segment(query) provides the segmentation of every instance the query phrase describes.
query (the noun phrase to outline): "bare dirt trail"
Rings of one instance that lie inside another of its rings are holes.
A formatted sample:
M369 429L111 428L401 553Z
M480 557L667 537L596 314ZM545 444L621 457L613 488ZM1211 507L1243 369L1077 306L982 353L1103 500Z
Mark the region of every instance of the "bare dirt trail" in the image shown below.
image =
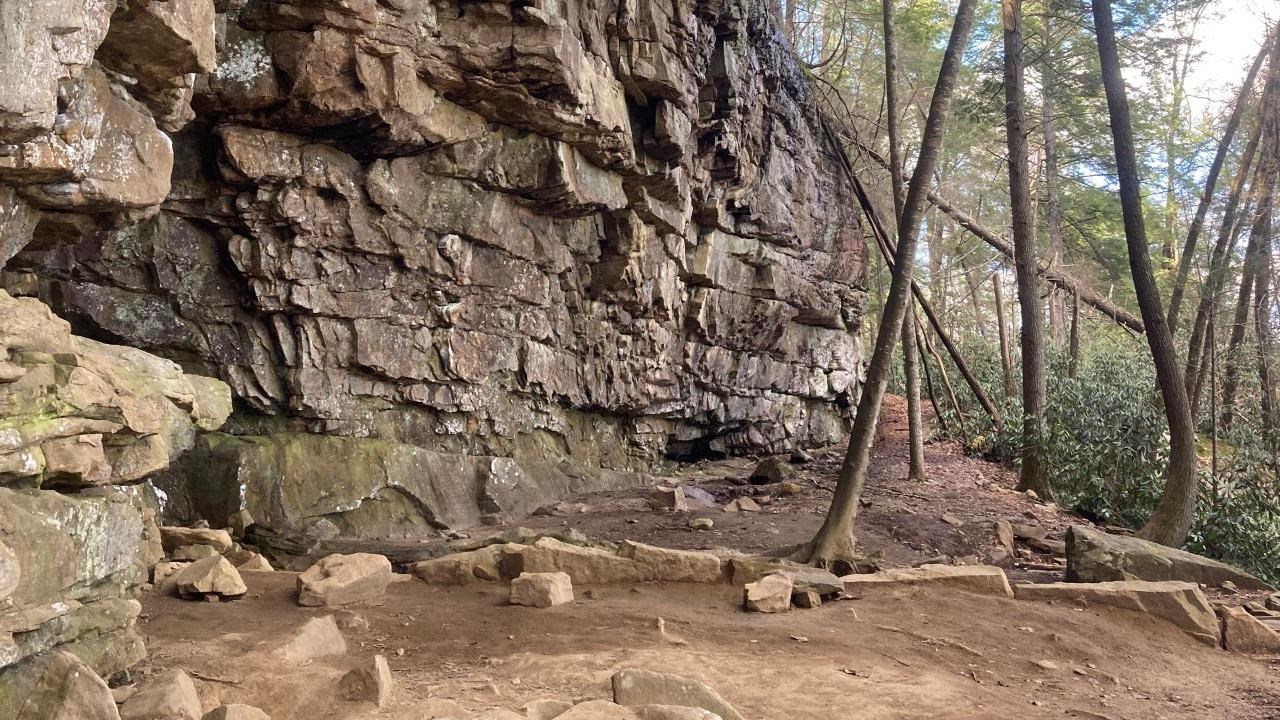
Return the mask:
M352 609L368 622L368 629L347 629L351 655L294 667L244 654L256 641L280 637L320 610L296 607L292 573L246 573L250 596L234 603L202 604L149 595L145 603L150 668L182 667L194 673L206 707L236 701L259 705L276 720L363 719L427 720L428 699L449 699L474 712L495 707L518 709L534 699L609 699L609 676L620 667L638 667L695 677L708 682L750 719L829 718L901 719L1062 718L1259 720L1280 717L1280 678L1274 665L1204 647L1162 621L1120 610L1031 603L952 592L867 593L863 598L780 615L747 614L738 609L740 599L732 587L678 585L598 588L571 605L543 610L505 606L505 590L497 585L438 589L416 582L393 583L384 602ZM399 685L392 706L381 710L336 699L336 679L361 656L385 653Z
M1161 620L1111 608L1033 603L940 590L868 591L860 598L778 615L743 613L739 591L730 586L666 585L578 587L575 604L544 610L506 606L507 589L497 583L442 589L413 581L392 584L383 603L352 608L361 620L346 625L350 654L293 667L251 652L256 643L277 640L322 611L297 607L292 573L244 573L251 593L235 603L204 604L147 594L142 625L152 655L139 673L177 666L194 672L206 707L236 701L262 706L277 720L430 720L447 699L468 710L517 709L536 699L609 699L609 676L620 667L639 667L694 677L712 684L750 720L804 718L924 719L1035 718L1261 720L1280 717L1280 664L1204 647ZM942 554L983 556L994 548L990 524L996 517L1026 518L1056 535L1077 518L1011 490L1017 478L1011 469L967 458L951 443L927 445L930 480L923 484L906 481L905 424L899 401L890 397L860 519L860 546L887 566L908 565ZM579 498L590 511L530 518L521 524L537 528L575 527L595 539L631 539L673 547L726 547L756 551L804 541L813 533L826 507L843 452L837 448L800 467L798 495L772 497L759 513L735 513L712 509L683 513L636 510L643 492ZM386 654L400 689L385 710L343 702L336 695L337 678L363 656ZM741 484L754 462L707 463L681 478L727 499L751 489ZM710 532L688 529L694 516L714 519ZM1036 572L1010 567L1011 579Z

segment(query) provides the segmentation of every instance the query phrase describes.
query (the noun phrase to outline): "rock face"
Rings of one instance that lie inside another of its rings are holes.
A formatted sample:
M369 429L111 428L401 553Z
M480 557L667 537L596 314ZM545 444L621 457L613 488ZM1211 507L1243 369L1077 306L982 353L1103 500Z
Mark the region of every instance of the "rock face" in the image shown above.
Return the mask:
M867 254L856 204L829 149L808 80L770 21L764 0L674 0L665 4L575 0L474 4L457 0L422 2L123 0L117 3L71 3L9 18L25 44L0 48L0 64L22 90L0 103L0 173L0 256L7 289L48 300L82 332L171 357L229 383L237 400L234 438L199 442L199 456L160 484L175 518L220 520L246 507L268 531L313 535L322 514L345 536L421 535L497 512L517 516L571 491L636 483L655 458L721 452L781 453L838 440L858 389ZM359 459L326 466L306 460L316 456ZM331 504L313 490L335 485Z
M1073 526L1067 532L1067 577L1072 582L1099 582L1136 579L1154 581L1174 580L1204 584L1215 588L1228 581L1245 590L1265 590L1271 588L1262 581L1233 566L1198 555L1136 538L1110 534L1082 526Z
M110 689L104 681L71 652L58 651L5 673L15 673L17 681L10 686L13 692L0 693L0 716L17 720L120 720Z

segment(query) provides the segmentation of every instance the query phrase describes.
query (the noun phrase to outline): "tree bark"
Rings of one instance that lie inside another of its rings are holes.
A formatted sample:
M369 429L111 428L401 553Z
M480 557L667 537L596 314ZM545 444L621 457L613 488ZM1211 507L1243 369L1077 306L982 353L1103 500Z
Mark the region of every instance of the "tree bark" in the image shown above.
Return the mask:
M840 472L834 497L823 524L811 542L806 560L818 566L829 567L851 564L853 560L853 528L866 475L884 393L889 376L894 350L910 300L911 278L921 219L926 203L927 189L938 163L949 105L956 83L963 51L972 27L976 0L960 0L950 39L942 62L912 179L909 183L899 226L894 270L858 406L844 463Z
M1047 267L1057 267L1062 263L1064 252L1062 209L1058 195L1058 164L1053 96L1047 76L1053 69L1051 30L1053 13L1046 13L1042 19L1044 39L1042 50L1042 124L1044 167L1044 202L1048 241L1048 254L1046 261ZM1061 343L1066 339L1065 292L1049 292L1049 326L1054 342Z
M1194 415L1198 407L1203 369L1198 361L1202 353L1207 325L1225 285L1231 250L1236 240L1240 200L1259 143L1261 127L1260 123L1255 129L1240 159L1240 164L1227 200L1218 237L1210 254L1208 272L1202 288L1188 344L1188 358L1183 380L1192 391L1191 401Z
M1169 323L1171 331L1176 333L1181 305L1196 246L1215 192L1218 179L1249 101L1255 79L1270 49L1265 44L1252 64L1243 82L1207 175L1204 189L1182 250L1177 272L1169 303ZM1273 33L1273 42L1280 41L1280 36ZM1195 357L1194 349L1187 357Z
M895 211L895 230L901 222L905 198L900 173L903 163L898 125L899 105L897 95L897 57L894 31L893 0L882 0L885 65L885 110L891 165L890 178ZM926 478L923 449L924 433L922 419L914 314L907 311L902 324L902 352L906 391L909 438L909 450L908 479L920 481Z
M1020 342L1021 352L1023 417L1020 477L1017 489L1021 491L1032 490L1045 499L1052 496L1043 460L1044 418L1046 383L1044 364L1043 324L1038 284L1034 223L1032 212L1026 125L1024 77L1025 48L1023 36L1021 0L1002 0L1006 134L1015 265L1021 322Z
M1080 356L1080 335L1079 331L1080 315L1080 301L1078 293L1073 295L1069 345L1069 359L1068 378L1076 379L1078 373Z
M994 306L998 328L999 349L1002 371L1004 398L1009 399L1014 395L1015 389L1012 367L1012 358L1009 345L1003 298L1002 286L998 272L992 275Z
M1110 0L1091 0L1098 42L1099 56L1114 142L1121 203L1131 274L1155 368L1170 433L1170 457L1165 489L1155 510L1140 534L1146 539L1170 546L1179 546L1185 541L1194 520L1197 484L1194 427L1187 393L1169 326L1166 321L1152 268L1142 210L1142 199L1128 103L1118 53Z

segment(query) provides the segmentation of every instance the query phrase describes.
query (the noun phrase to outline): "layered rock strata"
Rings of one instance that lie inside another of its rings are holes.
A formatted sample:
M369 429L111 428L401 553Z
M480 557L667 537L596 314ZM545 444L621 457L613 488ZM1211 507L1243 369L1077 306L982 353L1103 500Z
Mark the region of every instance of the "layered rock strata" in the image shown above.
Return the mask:
M0 256L7 291L44 300L82 335L146 350L228 383L236 400L228 436L200 436L181 467L156 480L171 516L214 522L246 508L261 529L284 535L376 537L420 534L523 513L564 493L641 484L657 459L721 453L778 452L837 441L858 390L866 250L857 213L803 70L772 25L763 0L519 0L62 0L4 14L4 80L19 88L0 104Z

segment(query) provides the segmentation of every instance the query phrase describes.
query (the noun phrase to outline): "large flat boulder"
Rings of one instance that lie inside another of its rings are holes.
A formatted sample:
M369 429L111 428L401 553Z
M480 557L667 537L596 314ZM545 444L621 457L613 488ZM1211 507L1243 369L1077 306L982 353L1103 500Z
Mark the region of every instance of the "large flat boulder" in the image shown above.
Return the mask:
M615 704L628 706L669 705L702 708L726 720L743 720L742 716L715 690L701 681L674 675L664 674L642 669L622 669L612 676L612 685Z
M926 564L918 568L902 569L889 569L874 573L849 575L841 578L846 592L870 589L893 589L923 587L955 589L973 593L1010 597L1014 596L1003 570L997 567L976 565L958 566Z
M1072 526L1067 533L1067 580L1074 582L1099 582L1129 580L1163 581L1170 580L1190 582L1216 587L1228 581L1245 590L1262 590L1271 589L1265 582L1231 565L1188 552L1133 537L1111 534L1083 526Z
M356 553L346 555L336 554L327 556L316 563L298 577L298 604L305 606L337 606L378 600L382 598L392 578L392 568L388 559L382 555L367 553Z
M1201 642L1217 646L1220 635L1218 620L1207 600L1196 584L1176 581L1151 582L1147 581L1113 581L1093 583L1018 584L1013 589L1018 600L1078 602L1094 605L1105 605L1149 614L1168 621Z

